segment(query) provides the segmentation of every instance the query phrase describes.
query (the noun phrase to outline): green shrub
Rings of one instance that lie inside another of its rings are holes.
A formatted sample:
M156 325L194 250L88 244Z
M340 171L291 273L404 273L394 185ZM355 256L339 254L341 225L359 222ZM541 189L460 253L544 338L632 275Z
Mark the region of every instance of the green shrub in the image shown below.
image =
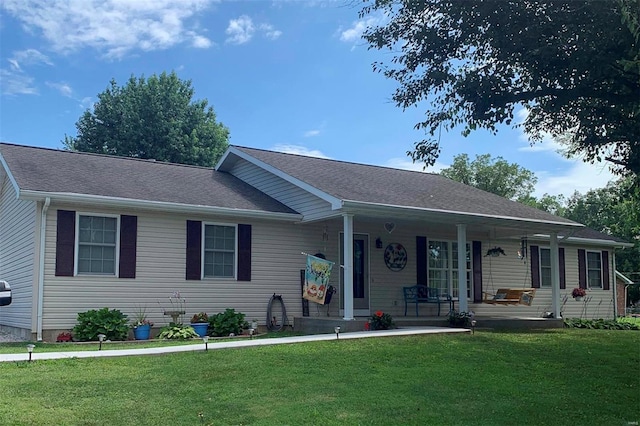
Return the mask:
M640 326L636 324L629 322L615 321L617 320L593 319L567 318L563 320L565 327L570 328L600 329L615 330L640 330Z
M159 339L167 339L182 340L194 338L199 338L199 336L191 326L172 322L167 326L163 327L157 337Z
M448 317L448 322L450 326L457 327L466 327L470 326L471 322L471 315L467 312L459 312L455 310L450 310Z
M98 341L98 334L104 334L107 340L126 340L129 330L127 315L116 309L110 310L106 307L99 310L91 310L77 315L77 323L73 330L75 338L80 341Z
M374 313L369 319L370 329L373 330L386 330L396 328L391 315L379 310Z
M245 320L245 315L238 312L231 308L227 308L225 311L209 317L210 328L210 333L214 336L228 336L232 333L236 335L241 334L242 330L248 328L248 324Z

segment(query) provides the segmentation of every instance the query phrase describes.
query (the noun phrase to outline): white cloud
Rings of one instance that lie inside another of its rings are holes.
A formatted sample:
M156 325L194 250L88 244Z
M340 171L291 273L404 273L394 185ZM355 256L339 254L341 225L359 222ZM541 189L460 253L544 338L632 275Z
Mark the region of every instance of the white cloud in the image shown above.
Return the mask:
M262 24L261 23L260 28L264 33L267 38L271 40L275 40L279 38L282 34L282 31L276 30L272 25L268 24Z
M236 44L243 44L249 42L253 36L255 29L251 18L245 15L243 15L236 19L229 20L229 24L225 32L229 36L226 40L227 43Z
M275 29L272 24L262 23L256 26L248 15L241 15L239 18L230 20L227 28L225 32L229 36L226 40L226 43L234 44L238 45L248 43L253 37L257 30L270 40L276 40L282 35L282 31Z
M48 57L37 50L33 49L25 49L27 50L15 51L12 53L12 57L8 58L9 68L4 68L0 69L0 94L5 95L36 94L39 92L34 84L34 78L26 73L26 68L30 66L43 64L48 65L54 65Z
M121 58L129 52L136 49L147 51L165 49L188 40L192 40L199 35L185 29L186 21L210 5L209 0L182 0L178 2L170 0L81 0L52 1L42 0L3 0L1 4L3 9L20 21L26 29L34 33L39 33L50 43L53 50L63 53L73 52L87 47L95 49L110 58ZM203 47L204 43L200 39L197 47Z
M286 144L278 144L270 149L279 152L301 155L306 156L319 158L330 159L330 157L324 154L319 150L310 149L302 146Z
M60 82L61 83L46 82L47 86L56 90L60 92L63 96L68 97L73 97L73 91L71 87L66 83Z
M342 42L353 43L361 40L362 35L367 28L379 25L385 23L385 19L382 15L380 16L373 16L366 19L361 19L353 22L350 28L346 29L338 28L339 38Z
M14 51L12 60L9 61L13 64L21 64L26 66L40 64L53 65L50 59L39 51L35 49L27 49L20 51ZM18 69L22 67L18 65Z
M30 94L28 95L38 94L38 90L33 83L34 78L19 72L14 72L4 69L0 69L0 95L13 95Z
M211 40L203 36L198 35L194 35L192 42L192 46L196 48L205 48L203 49L209 48L212 44Z
M303 136L306 138L309 137L313 137L318 136L321 132L321 131L317 129L312 129L314 130L311 130L304 132Z
M92 97L85 97L79 100L79 105L83 110L90 109L93 107L94 103Z
M584 193L590 190L605 187L608 182L618 178L610 172L610 168L605 164L601 163L592 164L584 162L580 159L571 160L571 164L567 167L560 170L548 171L535 171L538 181L534 195L538 197L546 193L553 195L561 195L570 196L576 191Z

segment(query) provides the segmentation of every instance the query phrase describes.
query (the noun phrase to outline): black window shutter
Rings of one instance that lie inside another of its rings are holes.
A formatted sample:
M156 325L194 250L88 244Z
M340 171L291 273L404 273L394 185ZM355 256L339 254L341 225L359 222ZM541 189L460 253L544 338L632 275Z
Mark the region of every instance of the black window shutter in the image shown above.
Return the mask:
M603 286L603 290L608 290L610 289L609 266L609 260L608 251L604 250L606 251L602 251L602 268Z
M565 249L563 248L559 248L559 288L562 289L566 289L566 282L565 261Z
M532 288L540 288L540 269L539 262L540 264L539 257L539 247L535 245L530 246L531 270L531 280Z
M473 276L474 296L474 303L482 303L482 278L482 245L481 241L472 241L472 272Z
M120 233L119 268L119 278L136 278L137 225L137 216L125 215L121 215L120 220Z
M243 224L238 224L238 260L237 281L251 281L251 242L252 234L251 236L252 229L251 225Z
M193 221L187 220L186 251L186 280L201 280L201 254L202 249L201 245L202 231L202 222L198 221Z
M578 257L578 278L579 288L587 289L586 257L586 253L584 249L577 249Z
M427 237L423 236L416 236L416 284L423 285L428 285L428 275L427 270L428 266L427 247Z
M74 276L74 260L75 238L75 211L57 210L56 259L55 276Z

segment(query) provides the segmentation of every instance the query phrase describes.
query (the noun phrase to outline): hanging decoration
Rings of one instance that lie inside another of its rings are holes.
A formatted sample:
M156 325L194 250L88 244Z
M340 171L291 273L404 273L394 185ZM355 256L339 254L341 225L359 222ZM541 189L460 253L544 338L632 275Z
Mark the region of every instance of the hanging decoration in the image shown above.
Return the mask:
M487 251L484 257L490 256L493 257L497 257L501 255L507 256L504 250L500 247L498 246L494 246L494 247L488 250Z
M385 249L384 254L384 258L385 264L389 270L396 272L401 271L406 266L407 260L407 252L403 245L399 243L390 243Z
M527 255L527 251L528 243L527 238L526 236L521 238L521 246L517 253L519 259L525 261L526 263Z
M392 233L396 226L394 222L386 222L384 225L385 230L390 234Z

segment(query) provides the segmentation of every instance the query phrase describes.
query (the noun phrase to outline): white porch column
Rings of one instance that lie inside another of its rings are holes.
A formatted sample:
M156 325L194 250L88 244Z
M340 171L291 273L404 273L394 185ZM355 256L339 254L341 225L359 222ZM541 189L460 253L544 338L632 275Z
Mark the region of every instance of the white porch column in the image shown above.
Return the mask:
M457 227L458 260L458 284L459 286L458 291L459 297L458 310L461 312L468 312L467 286L466 277L466 225L462 224L458 224Z
M553 231L550 235L550 249L551 271L552 300L552 309L554 314L554 318L560 318L560 292L559 257L559 253L557 233Z
M353 281L353 214L343 214L344 246L344 271L343 275L344 295L344 320L354 320L354 314Z

